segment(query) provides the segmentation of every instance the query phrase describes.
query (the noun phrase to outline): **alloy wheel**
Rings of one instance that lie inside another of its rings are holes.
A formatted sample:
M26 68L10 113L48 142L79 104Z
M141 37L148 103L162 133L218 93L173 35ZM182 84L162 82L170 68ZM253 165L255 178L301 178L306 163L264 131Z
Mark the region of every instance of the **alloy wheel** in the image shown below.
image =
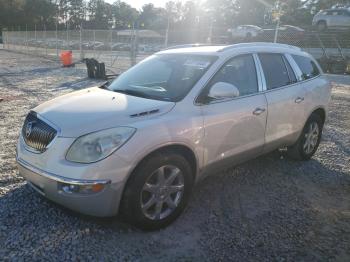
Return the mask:
M184 192L184 178L183 174L179 168L175 166L170 165L166 165L161 167L156 170L149 176L144 185L141 191L141 200L140 198L142 213L148 218L152 220L160 220L165 218L172 214L177 207L180 203L182 199Z
M303 149L306 154L310 154L314 150L317 145L319 137L319 128L317 123L315 122L311 122L309 126L308 130L305 134L305 141L303 145Z

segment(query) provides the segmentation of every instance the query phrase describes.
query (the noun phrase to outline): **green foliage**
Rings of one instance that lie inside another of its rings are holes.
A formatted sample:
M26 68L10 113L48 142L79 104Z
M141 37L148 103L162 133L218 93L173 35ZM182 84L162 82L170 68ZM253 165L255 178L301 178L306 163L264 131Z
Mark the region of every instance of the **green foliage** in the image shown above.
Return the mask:
M167 2L165 8L157 8L152 4L146 4L139 11L121 0L117 0L112 4L107 3L103 0L0 0L0 27L7 27L18 30L26 28L33 29L34 25L38 28L54 29L55 27L76 29L80 28L103 29L113 28L117 29L142 28L161 30L166 29L169 23L171 29L182 30L193 28L205 29L210 26L225 27L230 27L240 24L248 24L265 25L274 22L271 15L277 11L282 14L280 18L283 23L298 25L310 25L313 15L321 9L329 8L337 4L350 4L350 0L224 0L204 0L200 2L193 0L182 1L176 0Z

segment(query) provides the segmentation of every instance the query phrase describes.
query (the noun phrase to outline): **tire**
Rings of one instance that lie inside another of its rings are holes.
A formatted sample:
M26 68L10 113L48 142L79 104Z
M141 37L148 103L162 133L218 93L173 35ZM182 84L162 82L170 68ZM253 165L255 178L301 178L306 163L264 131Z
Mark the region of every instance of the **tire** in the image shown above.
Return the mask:
M144 160L136 169L131 176L125 188L121 204L121 213L124 220L128 223L130 223L143 230L156 230L167 226L173 222L183 211L189 199L193 184L193 176L191 167L183 156L170 152L166 152L152 155ZM169 179L172 174L175 178L171 185ZM172 190L181 188L181 190L171 193ZM162 172L165 179L160 179ZM144 204L144 210L142 207ZM159 204L161 202L164 204Z
M293 145L287 148L287 155L292 158L296 160L301 160L305 161L310 159L314 155L318 148L322 136L323 122L319 115L313 113L309 118L304 127L296 143ZM315 128L317 128L317 135L315 132L311 132ZM310 132L313 136L313 139L310 135ZM310 148L309 146L310 143Z
M322 32L326 30L327 28L327 23L324 21L319 21L317 24L317 30L320 32Z
M246 35L245 40L247 41L251 41L253 37L252 34L253 33L248 32Z

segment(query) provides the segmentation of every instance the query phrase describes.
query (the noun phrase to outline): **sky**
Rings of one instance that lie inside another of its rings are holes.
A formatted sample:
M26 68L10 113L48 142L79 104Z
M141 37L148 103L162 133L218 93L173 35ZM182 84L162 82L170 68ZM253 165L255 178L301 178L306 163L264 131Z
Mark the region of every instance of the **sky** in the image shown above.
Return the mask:
M149 3L153 3L155 7L165 7L166 0L123 0L123 2L125 2L132 6L133 7L137 9L141 9L142 6ZM115 2L115 0L104 0L107 2L111 3Z

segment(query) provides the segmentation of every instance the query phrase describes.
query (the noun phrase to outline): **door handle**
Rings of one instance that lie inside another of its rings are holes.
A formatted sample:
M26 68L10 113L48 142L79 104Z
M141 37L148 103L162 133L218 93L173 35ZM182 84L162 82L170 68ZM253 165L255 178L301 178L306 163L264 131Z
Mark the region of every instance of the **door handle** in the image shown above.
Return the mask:
M295 103L302 103L300 102L304 101L304 97L298 97L295 99Z
M266 109L262 108L256 108L253 112L254 115L259 115L263 113L263 111L264 113Z

